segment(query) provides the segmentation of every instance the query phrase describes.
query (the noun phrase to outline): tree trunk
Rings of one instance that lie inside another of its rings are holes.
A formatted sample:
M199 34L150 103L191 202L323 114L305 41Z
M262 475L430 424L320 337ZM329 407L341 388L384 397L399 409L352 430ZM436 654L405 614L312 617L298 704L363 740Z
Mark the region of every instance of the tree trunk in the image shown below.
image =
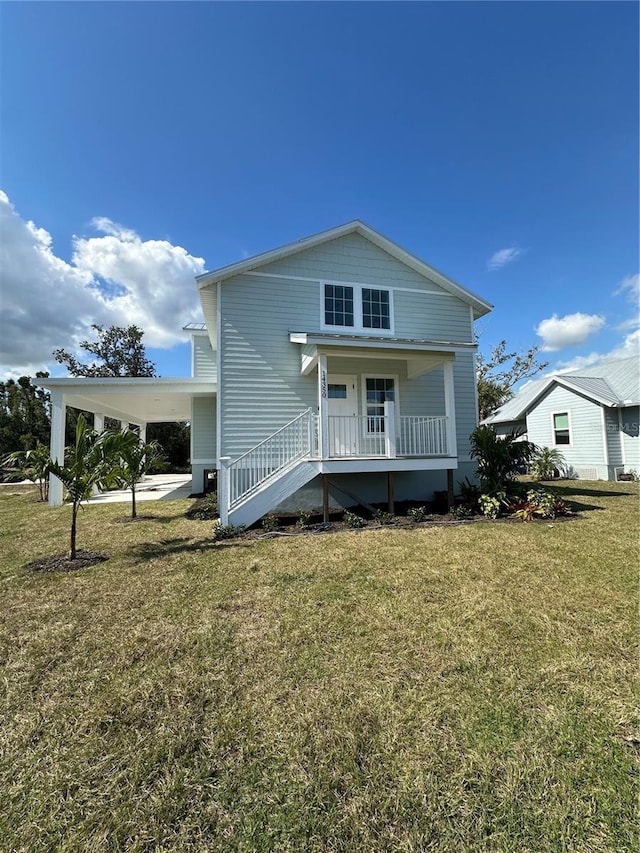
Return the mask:
M70 535L70 541L69 560L75 560L76 556L76 526L78 505L75 502L72 506L72 521Z
M136 501L135 486L135 482L134 484L133 482L131 492L132 490L132 509L131 518L134 519L137 517L136 514Z

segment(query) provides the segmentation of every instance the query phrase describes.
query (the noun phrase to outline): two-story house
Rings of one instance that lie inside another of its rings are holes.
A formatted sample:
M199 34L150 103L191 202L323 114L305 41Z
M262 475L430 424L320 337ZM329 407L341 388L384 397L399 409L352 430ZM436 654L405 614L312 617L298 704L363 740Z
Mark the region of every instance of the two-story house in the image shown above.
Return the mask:
M189 420L191 424L191 459L194 492L201 492L205 471L217 468L221 521L248 524L278 507L327 509L329 498L342 505L354 504L354 496L372 502L396 499L426 500L458 479L473 475L475 466L469 456L469 437L477 422L474 321L491 310L491 305L358 220L197 277L205 324L189 327L192 339L192 376L188 379L45 380L53 401L52 453L62 454L65 404L96 412L98 428L105 414L143 427L152 420ZM61 502L61 487L52 483L52 502Z

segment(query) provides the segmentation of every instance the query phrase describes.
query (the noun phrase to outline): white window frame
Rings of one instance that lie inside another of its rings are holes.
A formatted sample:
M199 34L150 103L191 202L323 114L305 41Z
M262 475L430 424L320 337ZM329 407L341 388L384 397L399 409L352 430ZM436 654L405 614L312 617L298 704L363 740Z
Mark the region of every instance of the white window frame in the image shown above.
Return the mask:
M320 307L321 329L334 332L353 333L380 336L392 336L394 332L394 309L393 288L364 283L344 282L322 280L320 284ZM354 322L353 326L335 325L325 323L325 289L326 285L348 287L353 288L353 302ZM389 319L390 325L389 329L381 328L372 328L363 326L363 302L362 293L363 289L367 289L387 292L389 296Z
M368 414L367 409L367 394L366 379L392 379L394 383L394 410L396 425L397 427L400 409L399 404L399 375L395 374L371 373L361 374L361 393L362 415L366 418ZM365 432L369 435L368 427L365 420Z
M563 409L561 410L550 412L551 425L552 447L562 448L571 447L573 444L573 436L571 412L570 409ZM566 415L568 422L569 442L565 444L558 444L556 440L555 415Z

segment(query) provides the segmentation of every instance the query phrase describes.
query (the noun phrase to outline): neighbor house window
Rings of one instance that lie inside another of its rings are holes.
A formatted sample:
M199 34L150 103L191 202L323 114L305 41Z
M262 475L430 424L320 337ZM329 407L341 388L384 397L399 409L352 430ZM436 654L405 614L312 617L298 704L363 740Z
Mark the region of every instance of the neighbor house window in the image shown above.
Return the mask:
M340 285L331 285L327 284L325 287L325 324L333 326L344 326L353 327L354 323L354 291L353 287Z
M568 413L557 413L553 415L554 443L557 445L568 445L571 443L570 438L569 417Z
M394 378L382 378L366 377L366 398L367 432L384 432L384 405L385 401L394 401L395 397L394 384Z
M333 328L351 328L354 332L368 333L372 330L391 331L393 326L393 308L390 290L366 287L356 284L350 285L323 283L322 289L324 327Z

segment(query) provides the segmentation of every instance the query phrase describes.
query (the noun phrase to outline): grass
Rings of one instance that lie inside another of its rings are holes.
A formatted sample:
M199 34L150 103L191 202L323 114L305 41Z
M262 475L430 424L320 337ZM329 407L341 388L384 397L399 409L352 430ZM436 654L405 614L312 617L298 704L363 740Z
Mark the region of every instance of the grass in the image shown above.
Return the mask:
M484 523L443 528L390 529L211 544L210 523L182 517L190 502L154 502L152 520L114 525L122 505L90 506L79 518L79 547L107 551L111 560L73 574L36 574L23 569L25 562L65 549L70 510L35 503L33 490L0 489L2 725L0 729L0 849L8 851L345 851L629 851L637 849L634 802L637 762L632 689L636 665L638 505L637 484L571 484L561 486L582 512L576 521L545 523Z

